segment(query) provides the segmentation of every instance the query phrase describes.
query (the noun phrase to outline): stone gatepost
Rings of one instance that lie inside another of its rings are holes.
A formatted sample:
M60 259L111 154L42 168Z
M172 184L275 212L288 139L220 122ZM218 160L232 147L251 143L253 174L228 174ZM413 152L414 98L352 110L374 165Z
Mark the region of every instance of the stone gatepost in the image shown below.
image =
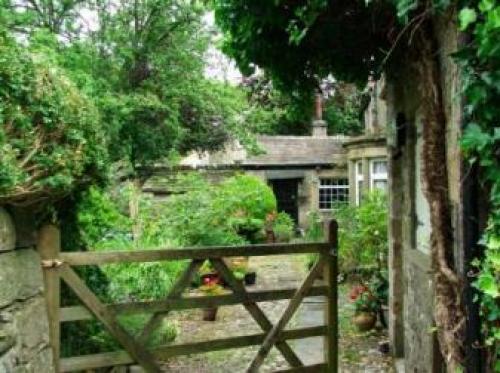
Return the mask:
M9 212L4 208L0 206L0 373L17 372L29 372L38 373L53 372L52 354L49 345L49 333L45 301L43 291L43 279L39 256L35 248L36 232L30 218L30 213L18 210Z

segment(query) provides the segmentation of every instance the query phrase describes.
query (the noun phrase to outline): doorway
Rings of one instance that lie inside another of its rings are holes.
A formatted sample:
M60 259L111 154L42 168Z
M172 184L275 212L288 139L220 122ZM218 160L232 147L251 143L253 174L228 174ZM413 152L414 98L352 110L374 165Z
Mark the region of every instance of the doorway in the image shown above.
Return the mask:
M297 226L299 221L298 202L298 185L301 179L275 179L269 181L277 200L277 211L287 213L292 218Z

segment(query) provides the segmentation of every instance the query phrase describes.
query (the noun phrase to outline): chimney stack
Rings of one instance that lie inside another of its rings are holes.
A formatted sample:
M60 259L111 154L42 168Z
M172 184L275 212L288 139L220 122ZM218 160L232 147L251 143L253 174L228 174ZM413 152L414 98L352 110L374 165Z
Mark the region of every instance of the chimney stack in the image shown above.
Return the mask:
M312 137L327 137L327 124L322 118L323 107L322 106L322 96L319 92L317 95L316 93L315 108L315 117L312 123Z

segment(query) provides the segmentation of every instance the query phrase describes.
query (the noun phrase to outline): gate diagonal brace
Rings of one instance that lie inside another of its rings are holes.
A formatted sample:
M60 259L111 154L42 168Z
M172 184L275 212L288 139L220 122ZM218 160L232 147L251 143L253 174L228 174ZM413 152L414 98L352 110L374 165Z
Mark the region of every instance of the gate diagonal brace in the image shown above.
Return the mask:
M265 359L274 345L278 343L280 334L286 326L297 310L302 302L303 299L309 291L323 268L325 261L323 256L314 266L305 279L290 301L287 307L279 320L268 333L251 364L247 370L247 372L252 373L258 372Z
M77 296L82 303L88 308L99 321L101 321L107 330L122 346L130 356L134 360L149 373L158 373L161 371L153 355L147 350L136 340L120 325L116 319L116 314L109 311L106 307L88 287L72 268L65 264L60 267L60 273L61 277Z
M249 296L243 284L235 278L231 270L230 270L222 259L218 258L219 259L210 259L210 261L219 274L221 274L223 278L232 289L236 295L240 295L246 301L242 302L244 306L253 318L265 333L269 333L273 329L273 325L266 315L254 301L250 300ZM283 356L292 367L303 367L304 365L300 359L286 341L276 341L276 346Z

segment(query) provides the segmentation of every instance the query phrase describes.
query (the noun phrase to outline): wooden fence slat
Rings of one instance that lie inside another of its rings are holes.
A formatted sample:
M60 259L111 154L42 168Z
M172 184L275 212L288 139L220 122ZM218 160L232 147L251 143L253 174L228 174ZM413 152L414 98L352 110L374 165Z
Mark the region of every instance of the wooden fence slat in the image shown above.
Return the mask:
M324 364L318 364L307 366L288 369L276 371L273 373L322 373L326 371L326 364L322 363Z
M138 363L149 373L153 373L160 372L160 368L156 363L153 356L149 352L136 342L132 336L117 322L115 316L110 312L106 308L100 301L71 268L65 264L60 267L60 274L62 278L91 312L101 321L110 333L123 347L137 363Z
M208 341L196 342L179 345L171 345L154 349L154 355L162 359L170 358L175 356L202 353L228 349L246 347L261 344L264 340L267 334L265 333L233 337L219 339L213 339ZM326 332L326 326L318 326L284 331L280 338L282 342L293 339L299 339L324 335Z
M273 346L279 339L279 335L283 330L294 314L300 305L303 299L318 277L325 263L323 256L314 266L307 276L306 278L289 303L279 320L269 332L265 340L262 344L257 354L251 363L247 371L247 372L256 373L262 364Z
M251 335L225 338L177 345L159 346L152 349L152 354L159 359L163 359L181 355L201 353L226 349L239 348L261 344L266 337L266 333L260 333ZM133 359L124 351L115 351L117 352L104 353L65 358L61 360L61 366L62 372L67 372L79 370L103 368L112 366L129 364L133 363ZM289 340L306 338L319 336L323 336L327 331L327 326L316 326L286 330L279 336L283 340Z
M319 253L329 249L330 245L326 243L295 243L291 244L273 244L238 246L222 246L175 249L138 250L130 251L115 251L97 252L93 251L81 252L65 252L60 254L60 258L66 263L72 266L93 265L98 265L116 263L149 262L170 260L209 259L214 258L241 256L258 256L315 253Z
M106 307L118 314L128 314L157 312L171 310L180 310L215 307L241 304L248 299L254 302L262 302L289 299L295 294L296 288L288 288L286 289L247 291L248 297L246 298L240 295L231 294L212 296L204 296L190 297L157 301L131 302L105 305ZM93 319L92 315L85 307L79 306L61 307L60 318L60 322L68 322ZM307 296L323 296L327 294L328 286L314 286L310 291Z
M250 300L243 284L235 278L231 270L227 266L221 258L211 260L211 261L215 268L236 294L241 295L247 298L243 305L263 330L263 331L267 332L271 330L273 326L272 324L265 314L256 303ZM300 359L285 341L279 341L276 345L277 349L279 350L290 365L294 367L303 365Z
M203 263L203 260L192 260L187 268L176 282L167 296L165 300L174 299L180 297L185 288L189 285L192 278L195 273L196 273ZM138 338L140 343L146 345L150 336L158 327L161 323L163 319L167 316L170 311L169 309L163 311L157 312L153 314L144 327Z
M331 247L329 251L320 255L324 258L326 264L324 270L324 278L328 287L328 292L325 304L325 322L328 327L328 332L324 339L324 347L325 361L327 365L326 373L337 373L338 369L338 262L338 256L337 252L338 244L338 223L334 220L327 222L326 228L327 240Z
M88 370L131 364L135 362L126 351L119 351L94 354L63 358L61 360L60 366L61 372L87 371Z

